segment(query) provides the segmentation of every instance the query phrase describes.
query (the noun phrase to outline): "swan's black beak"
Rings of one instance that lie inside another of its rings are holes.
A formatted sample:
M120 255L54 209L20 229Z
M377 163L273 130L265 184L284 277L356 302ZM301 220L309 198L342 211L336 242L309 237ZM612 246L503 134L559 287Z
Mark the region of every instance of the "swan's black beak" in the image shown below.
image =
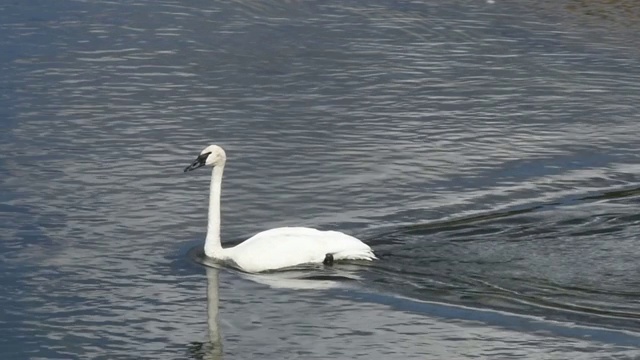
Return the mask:
M191 171L206 165L206 160L210 153L206 153L198 156L196 160L191 164L184 169L184 173L185 172Z

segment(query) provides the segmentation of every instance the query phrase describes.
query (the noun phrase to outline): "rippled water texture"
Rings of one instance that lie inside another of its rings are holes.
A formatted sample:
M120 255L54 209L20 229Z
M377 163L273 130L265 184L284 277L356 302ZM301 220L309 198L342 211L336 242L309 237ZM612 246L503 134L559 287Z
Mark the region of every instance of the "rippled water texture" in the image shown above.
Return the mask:
M113 1L29 1L0 3L0 357L9 359L78 358L107 359L287 359L530 358L559 359L640 357L640 139L639 134L640 74L636 15L627 15L621 2L550 2L462 1L250 2L117 0ZM228 156L223 193L223 240L232 244L264 229L291 224L342 230L371 244L381 259L372 265L347 264L252 276L206 262L200 253L206 226L208 171L181 172L208 143L224 145Z

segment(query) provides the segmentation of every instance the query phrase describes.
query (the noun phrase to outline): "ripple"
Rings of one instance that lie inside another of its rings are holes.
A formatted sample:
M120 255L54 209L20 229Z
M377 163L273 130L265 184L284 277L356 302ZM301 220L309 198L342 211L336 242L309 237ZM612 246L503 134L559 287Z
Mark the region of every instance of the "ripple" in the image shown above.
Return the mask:
M224 239L243 239L264 228L295 224L337 229L368 239L382 259L373 266L302 280L294 292L288 279L248 279L228 270L220 273L220 325L225 356L241 358L325 357L370 358L372 354L394 358L427 357L544 357L637 356L637 348L621 333L637 333L637 289L638 173L637 107L640 91L637 52L628 30L599 23L576 9L566 12L566 5L470 2L444 3L396 2L195 2L139 1L72 1L44 7L37 3L0 4L0 70L0 260L0 281L6 289L0 300L7 316L0 321L3 354L11 358L112 357L169 358L202 354L209 346L204 269L185 255L204 238L208 175L205 171L186 176L181 170L206 143L223 144L229 156L223 195ZM517 318L530 316L562 331L544 335L545 329L514 325L501 316L489 320L483 315L498 312ZM603 329L597 339L567 330L572 326ZM421 301L442 304L421 313L406 310ZM438 315L446 306L471 308Z

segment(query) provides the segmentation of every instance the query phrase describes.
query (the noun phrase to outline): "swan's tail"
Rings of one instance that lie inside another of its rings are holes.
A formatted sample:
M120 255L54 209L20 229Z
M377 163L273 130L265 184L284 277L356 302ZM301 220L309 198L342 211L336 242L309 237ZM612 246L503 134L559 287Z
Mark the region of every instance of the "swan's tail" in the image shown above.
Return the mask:
M370 261L378 259L370 248L366 248L364 249L354 249L344 250L333 254L334 260L366 260Z

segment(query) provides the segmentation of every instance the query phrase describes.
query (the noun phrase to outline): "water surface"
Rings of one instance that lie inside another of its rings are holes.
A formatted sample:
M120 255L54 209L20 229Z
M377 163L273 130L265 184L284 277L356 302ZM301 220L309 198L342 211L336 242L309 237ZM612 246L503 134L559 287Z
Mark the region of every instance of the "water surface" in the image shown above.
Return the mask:
M395 1L349 2L135 1L34 1L0 5L0 285L0 351L5 358L176 358L278 359L289 358L640 358L640 245L640 171L637 117L640 100L640 72L633 28L615 7L604 20L575 4L466 1L435 3ZM231 244L272 226L299 225L341 230L371 243L380 260L371 265L345 264L254 277L202 261L201 249L206 223L208 171L183 174L182 169L210 142L226 147L228 160L223 189L223 239Z

